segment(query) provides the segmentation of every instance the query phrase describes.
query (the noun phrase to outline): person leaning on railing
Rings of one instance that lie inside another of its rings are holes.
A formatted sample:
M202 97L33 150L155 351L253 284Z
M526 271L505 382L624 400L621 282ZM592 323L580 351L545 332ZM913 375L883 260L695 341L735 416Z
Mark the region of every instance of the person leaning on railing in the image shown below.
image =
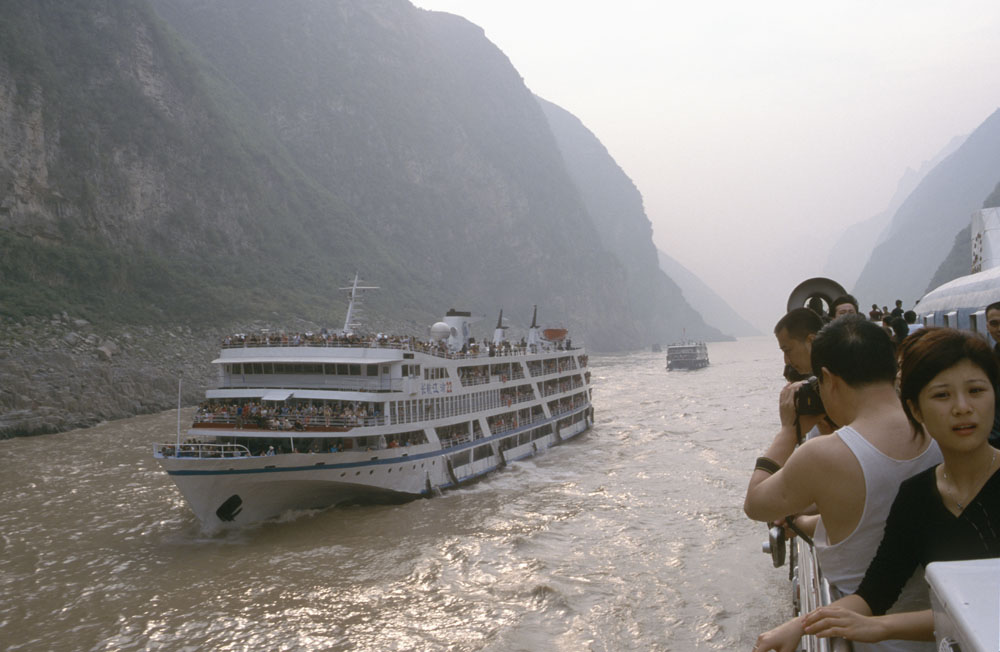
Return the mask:
M929 609L887 614L912 572L933 561L948 561L1000 557L1000 455L988 440L994 417L996 392L1000 371L987 343L973 334L951 329L932 328L919 331L903 342L900 381L900 401L915 431L928 434L940 448L943 462L903 481L892 504L880 545L855 592L761 636L754 650L795 650L802 632L823 637L837 636L871 644L893 640L932 641L934 632L933 614ZM926 650L937 649L928 642Z

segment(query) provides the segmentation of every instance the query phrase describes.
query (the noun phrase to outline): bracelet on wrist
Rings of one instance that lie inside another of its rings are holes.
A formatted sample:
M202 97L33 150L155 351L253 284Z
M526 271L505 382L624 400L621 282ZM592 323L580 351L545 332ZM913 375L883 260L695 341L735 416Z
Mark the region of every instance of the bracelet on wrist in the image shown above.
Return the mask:
M772 459L767 457L758 457L756 461L755 470L762 470L770 474L775 474L782 466Z

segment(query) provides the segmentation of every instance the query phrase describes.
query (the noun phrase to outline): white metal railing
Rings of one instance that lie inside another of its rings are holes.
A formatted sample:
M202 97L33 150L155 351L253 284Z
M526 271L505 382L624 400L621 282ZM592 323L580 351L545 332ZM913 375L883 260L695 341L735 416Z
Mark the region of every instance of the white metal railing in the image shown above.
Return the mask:
M492 382L492 378L488 377L475 376L471 377L460 377L460 381L463 387L473 386L485 384Z
M462 433L464 434L451 436L440 440L442 448L449 448L463 443L467 443L473 441L473 439L471 435L467 433Z
M532 378L538 378L544 376L561 373L564 373L568 371L575 371L578 369L574 366L563 365L563 366L554 369L548 368L536 369L529 367L529 371Z
M220 444L214 443L188 442L179 445L159 443L154 444L154 457L161 458L239 458L252 456L248 448L242 445L227 443Z
M495 351L491 354L487 351L460 353L447 352L420 342L407 343L372 340L356 341L325 340L314 338L300 338L297 342L293 337L283 342L279 337L266 341L223 341L222 349L241 348L290 348L305 347L332 348L366 348L389 349L418 352L447 359L484 359L525 356L531 354L528 350L517 347L504 351ZM551 353L578 350L578 348L543 348L533 353Z
M402 391L405 378L399 378L379 380L355 379L346 379L336 376L327 376L320 374L314 374L318 381L307 385L303 383L303 376L270 374L234 374L226 373L221 388L251 388L255 389L265 385L270 389L288 389L330 391L362 391L371 392Z
M553 416L561 415L570 412L574 411L586 405L585 401L571 406L551 408L550 411Z
M572 384L572 386L564 388L562 387L547 388L543 390L542 396L546 397L582 388L585 385L581 382L577 382Z
M530 416L525 419L516 419L516 423L512 422L501 425L494 425L490 427L491 432L493 435L502 434L517 429L523 428L545 420L547 418L542 414Z
M241 419L235 415L211 413L195 416L193 427L205 426L210 427L219 424L229 425L235 428L239 423L239 429L254 430L295 431L294 423L298 421L303 427L314 430L321 427L338 428L347 428L380 426L387 425L388 421L385 416L351 417L331 417L327 419L324 415L304 416L297 417L292 415L271 417L265 417L263 426L259 424L256 417L245 417ZM287 418L289 424L286 428L281 421ZM275 424L270 423L272 419L277 420Z

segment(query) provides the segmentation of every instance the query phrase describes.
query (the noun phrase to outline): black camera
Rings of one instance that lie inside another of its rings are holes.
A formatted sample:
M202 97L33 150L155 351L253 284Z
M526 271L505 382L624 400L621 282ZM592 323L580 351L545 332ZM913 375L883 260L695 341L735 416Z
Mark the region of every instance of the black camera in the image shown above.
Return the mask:
M824 414L825 410L819 392L819 386L818 379L814 376L810 376L805 383L801 385L796 389L795 396L795 404L796 412L800 415L817 415Z
M790 365L786 365L783 371L783 375L786 381L790 383L805 380L804 384L797 388L794 399L797 415L817 415L824 414L825 410L819 394L818 379L814 376L807 376L799 373Z

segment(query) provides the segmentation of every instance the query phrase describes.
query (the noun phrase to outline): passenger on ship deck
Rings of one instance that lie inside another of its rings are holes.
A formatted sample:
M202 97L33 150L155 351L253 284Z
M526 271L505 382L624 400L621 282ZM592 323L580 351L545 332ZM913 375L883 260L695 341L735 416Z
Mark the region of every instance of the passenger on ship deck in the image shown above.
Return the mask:
M851 295L847 294L837 298L832 302L830 312L832 318L838 318L845 315L852 314L859 314L858 303L856 299Z
M1000 302L995 302L986 307L985 314L987 328L991 337L995 343L993 349L994 354L1000 361Z
M879 322L883 319L883 315L882 311L878 308L877 304L872 304L872 309L869 313L869 317L871 321L875 322Z
M927 432L939 445L944 462L903 481L892 505L879 548L856 592L760 636L754 649L758 652L795 650L802 633L843 637L858 641L876 642L890 639L933 640L933 613L929 610L885 615L913 571L931 562L999 557L1000 549L1000 457L987 440L994 418L996 389L1000 370L986 343L974 335L951 329L931 328L920 332L919 340L911 336L903 347L900 399L915 432ZM854 650L881 649L857 643ZM937 648L932 644L924 644L929 651Z
M773 330L783 355L785 365L792 368L800 376L804 378L812 375L811 349L813 341L823 325L823 321L813 310L806 308L798 308L791 311L780 319ZM829 434L832 430L823 415L797 415L794 408L795 393L802 382L786 384L779 396L779 405L790 407L791 411L782 411L782 429L775 438L782 437L785 428L791 429L795 443L823 434Z
M908 334L911 334L924 327L922 323L917 323L917 315L915 311L911 310L904 311L904 320L908 326Z
M753 520L774 521L815 506L818 516L788 517L802 530L812 534L820 567L836 596L854 593L879 544L892 499L903 480L942 461L937 444L921 432L915 436L894 387L897 367L894 348L887 334L877 325L859 316L848 316L832 321L813 339L811 351L812 370L818 372L820 396L830 418L842 426L833 436L817 437L794 449L794 434L784 427L753 472L743 509ZM926 607L927 593L916 576L899 600L898 607L903 611ZM782 404L782 423L789 421L789 406ZM920 650L912 646L880 649Z

